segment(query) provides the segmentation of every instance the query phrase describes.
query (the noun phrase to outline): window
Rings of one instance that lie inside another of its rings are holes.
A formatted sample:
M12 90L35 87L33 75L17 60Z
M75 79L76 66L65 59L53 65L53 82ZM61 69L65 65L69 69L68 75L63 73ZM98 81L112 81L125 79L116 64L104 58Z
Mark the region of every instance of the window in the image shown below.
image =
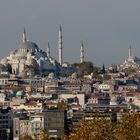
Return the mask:
M51 118L48 118L49 121L51 121Z
M16 129L16 134L18 134L18 131Z
M48 128L51 124L49 123L47 124Z

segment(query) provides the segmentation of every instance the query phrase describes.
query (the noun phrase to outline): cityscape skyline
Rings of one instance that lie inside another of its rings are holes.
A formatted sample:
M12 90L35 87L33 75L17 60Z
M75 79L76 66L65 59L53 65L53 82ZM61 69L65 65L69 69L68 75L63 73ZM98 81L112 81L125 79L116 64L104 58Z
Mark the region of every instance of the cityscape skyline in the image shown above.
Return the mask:
M124 61L127 56L128 58L128 50L130 43L132 47L133 54L139 57L139 53L140 49L139 47L140 43L139 39L140 33L139 26L140 20L139 13L140 11L139 6L140 2L136 1L124 0L122 1L120 0L113 2L110 0L100 2L96 0L92 1L91 0L85 1L84 0L78 1L65 2L64 0L56 1L48 1L42 0L39 2L35 2L31 0L27 2L27 0L21 1L14 0L11 2L6 2L8 1L1 2L0 9L1 24L0 25L0 38L2 51L0 53L0 58L7 56L9 52L15 49L20 45L22 38L22 31L25 26L27 33L27 38L31 41L35 42L38 46L46 51L48 42L49 40L51 51L52 56L58 60L58 36L59 26L61 23L63 30L63 47L64 61L72 63L76 62L80 62L80 53L81 41L84 40L85 60L92 61L95 65L110 64L114 63L119 64Z
M140 7L140 0L68 0L14 0L10 1L6 0L0 1L0 41L1 45L0 58L0 140L81 140L110 139L119 140L140 139L140 46Z

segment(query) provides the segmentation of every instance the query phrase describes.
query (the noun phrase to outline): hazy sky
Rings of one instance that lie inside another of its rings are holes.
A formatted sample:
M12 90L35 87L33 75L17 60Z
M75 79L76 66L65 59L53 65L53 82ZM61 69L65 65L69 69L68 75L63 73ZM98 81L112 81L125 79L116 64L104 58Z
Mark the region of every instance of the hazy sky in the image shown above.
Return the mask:
M9 52L19 47L22 37L23 28L26 27L28 39L32 41L37 43L38 46L44 50L46 49L48 41L50 42L52 56L57 59L58 55L57 48L59 24L62 24L63 32L63 41L64 61L73 62L80 62L80 51L81 40L84 40L85 48L85 59L93 62L97 65L117 63L121 63L128 55L128 48L131 43L133 51L133 53L140 58L140 0L0 0L0 58L7 56Z

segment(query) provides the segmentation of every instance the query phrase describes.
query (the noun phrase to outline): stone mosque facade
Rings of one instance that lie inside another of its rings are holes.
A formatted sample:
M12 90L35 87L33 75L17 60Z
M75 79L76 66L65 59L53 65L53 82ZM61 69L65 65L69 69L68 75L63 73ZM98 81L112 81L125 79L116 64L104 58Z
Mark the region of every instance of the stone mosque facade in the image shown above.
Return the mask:
M46 52L39 48L36 44L36 43L29 41L26 36L26 32L24 28L22 43L21 41L21 43L18 48L14 51L10 53L10 55L4 58L0 61L0 67L3 67L9 65L11 66L11 73L17 75L29 75L30 73L30 72L38 74L42 74L46 72L60 72L62 67L61 68L61 64L55 60L55 59L51 57L50 53L50 49L48 45L48 49L47 47L48 52ZM62 49L62 48L60 45L59 48L61 48L61 50L59 50L60 53ZM61 57L62 60L62 56L58 56ZM60 39L59 43L61 41Z
M136 57L133 56L131 46L129 48L128 58L124 61L125 62L120 65L119 66L120 71L121 70L128 69L132 68L130 69L140 69L140 59L135 56Z

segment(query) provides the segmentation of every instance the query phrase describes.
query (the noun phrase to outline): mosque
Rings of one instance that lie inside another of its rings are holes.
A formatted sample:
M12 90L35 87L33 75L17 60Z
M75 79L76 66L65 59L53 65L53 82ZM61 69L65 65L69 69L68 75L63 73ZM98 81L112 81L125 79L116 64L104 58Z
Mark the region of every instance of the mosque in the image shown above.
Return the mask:
M9 73L18 76L23 77L27 76L42 75L47 75L52 72L59 75L63 74L68 72L68 70L72 70L73 72L73 68L70 67L69 63L64 63L63 60L63 46L62 33L62 29L61 25L60 25L58 37L58 57L59 55L58 61L55 59L51 57L50 47L49 43L46 51L44 51L38 47L36 43L32 42L27 39L25 27L24 29L22 39L22 41L18 48L12 52L10 52L9 56L5 57L6 58L1 59L0 64L0 70L1 74L4 73L4 74L8 72ZM80 61L81 63L84 62L84 46L82 41L80 51Z
M8 66L9 67L11 68L11 74L13 74L21 76L25 75L42 74L46 74L50 72L60 73L62 69L63 60L62 45L62 29L60 25L59 35L58 46L59 57L59 61L57 61L53 58L51 57L50 50L49 42L48 44L47 50L46 52L39 48L36 43L32 42L27 39L25 27L24 30L22 40L22 41L18 48L12 52L10 52L10 55L4 58L0 61L0 69L3 69L1 70L6 71Z
M124 61L124 64L123 62L120 66L119 64L119 69L122 70L131 68L132 69L139 69L140 67L140 59L135 56L136 57L133 56L131 46L129 48L128 58Z

